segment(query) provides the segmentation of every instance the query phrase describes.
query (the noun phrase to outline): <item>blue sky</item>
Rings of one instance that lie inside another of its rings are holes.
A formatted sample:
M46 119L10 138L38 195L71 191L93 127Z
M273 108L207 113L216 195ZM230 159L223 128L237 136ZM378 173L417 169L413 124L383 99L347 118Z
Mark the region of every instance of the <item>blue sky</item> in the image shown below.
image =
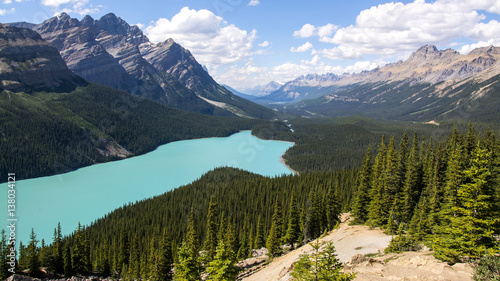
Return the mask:
M273 80L285 82L308 73L331 73L357 72L370 69L405 58L422 45L433 44L440 49L452 48L465 54L477 46L500 45L500 0L423 0L392 2L377 0L348 1L326 0L295 1L261 0L145 0L139 1L97 0L0 0L0 22L25 21L39 23L61 12L66 12L79 19L88 14L97 19L111 11L129 23L139 25L153 43L171 38L191 51L199 62L207 66L210 73L217 81L241 90L258 85L263 85Z

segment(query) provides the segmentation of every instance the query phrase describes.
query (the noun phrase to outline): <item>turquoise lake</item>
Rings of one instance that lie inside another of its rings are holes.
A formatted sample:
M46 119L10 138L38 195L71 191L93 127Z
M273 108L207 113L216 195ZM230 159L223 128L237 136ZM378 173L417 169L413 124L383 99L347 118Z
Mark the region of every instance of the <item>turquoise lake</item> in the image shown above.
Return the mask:
M22 241L26 245L32 227L35 231L40 242L42 238L48 243L52 242L54 229L60 221L63 234L67 235L75 230L79 222L83 225L87 225L117 208L126 204L161 194L192 182L214 168L226 166L235 167L270 177L294 173L280 161L282 155L294 144L285 142L261 140L251 135L250 131L245 131L223 138L210 138L173 142L162 146L147 154L118 161L94 165L64 174L20 181L16 181L16 234L17 242ZM7 182L0 185L3 197L0 201L0 209L3 213L4 223L7 227Z

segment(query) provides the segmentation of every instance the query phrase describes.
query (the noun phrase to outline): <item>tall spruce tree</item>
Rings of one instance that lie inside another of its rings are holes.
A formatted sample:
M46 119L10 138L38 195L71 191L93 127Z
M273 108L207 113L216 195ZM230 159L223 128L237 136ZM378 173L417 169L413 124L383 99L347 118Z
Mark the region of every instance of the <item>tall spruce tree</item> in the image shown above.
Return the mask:
M195 221L194 210L192 209L189 217L187 231L186 235L177 253L178 260L175 264L175 271L174 280L184 281L199 280L201 279L201 268L200 259L197 246L198 242L195 225Z
M298 239L300 235L300 221L299 214L296 197L295 190L292 190L290 201L289 211L288 222L286 233L283 239L285 243L290 245L293 250L295 247L295 243L299 243Z
M422 164L420 159L419 142L418 138L417 133L415 133L412 144L406 176L404 181L403 194L403 201L401 219L405 224L409 224L420 197L420 194L423 188L423 175Z
M225 245L224 240L220 240L217 247L216 254L214 258L208 265L206 272L208 276L206 280L227 281L231 281L236 280L239 270L235 262L231 257L235 255L230 249L230 248Z
M173 279L173 271L172 271L174 260L173 258L172 243L170 236L166 229L163 232L162 237L160 241L159 253L155 263L157 263L155 273L153 276L157 277L157 281L167 281Z
M368 210L368 224L373 227L382 226L387 220L387 216L383 214L385 214L383 209L388 207L384 203L384 177L385 161L387 150L385 143L385 139L383 136L381 142L379 145L378 152L375 159L372 171L372 188L370 194L371 199Z
M371 198L370 199L372 165L371 154L370 147L368 147L363 163L361 170L358 176L358 186L354 196L354 200L351 212L355 219L355 223L359 223L364 224L368 219L368 208Z
M54 230L53 240L52 247L52 267L56 273L63 273L64 269L63 253L64 251L62 243L62 238L61 227L60 222L58 222L58 226Z
M340 221L341 209L341 205L338 199L337 190L339 189L338 182L335 182L335 189L332 184L329 184L327 192L325 199L326 201L324 205L325 207L327 222L327 230L329 231L333 229Z
M209 203L206 225L205 240L203 246L204 253L203 258L203 262L206 263L210 262L214 257L217 245L217 229L218 227L216 219L218 215L218 208L215 197L212 196Z
M259 249L265 246L264 237L264 231L262 223L262 215L259 214L257 222L256 232L255 241L255 246L258 250Z
M40 266L39 253L38 240L36 239L36 235L33 228L32 230L31 230L29 245L28 243L28 245L26 249L26 254L28 263L29 275L30 276L36 276L39 274Z
M281 254L281 242L282 238L281 231L282 226L281 201L278 195L275 201L275 205L274 212L272 218L272 222L268 237L267 238L266 247L268 250L271 257L275 257Z

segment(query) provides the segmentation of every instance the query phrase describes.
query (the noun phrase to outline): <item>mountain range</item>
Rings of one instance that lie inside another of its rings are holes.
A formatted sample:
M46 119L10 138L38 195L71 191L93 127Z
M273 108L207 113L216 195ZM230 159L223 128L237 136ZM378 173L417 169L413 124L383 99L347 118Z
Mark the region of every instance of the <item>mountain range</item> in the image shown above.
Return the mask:
M497 109L500 104L498 93L500 77L500 48L492 46L474 49L467 56L450 49L438 50L434 45L426 45L414 52L407 60L394 63L369 71L353 74L336 75L331 73L322 75L314 74L302 76L286 83L279 89L264 98L270 104L279 102L287 104L279 109L307 116L315 115L338 116L343 115L362 114L374 117L404 119L416 121L430 121L434 119L466 119L488 121L498 121Z
M76 74L86 80L161 102L176 108L211 115L240 116L258 118L274 118L274 113L266 108L243 99L233 94L218 84L214 80L196 60L189 51L170 39L157 44L152 43L137 26L132 26L112 13L106 15L97 20L89 16L85 16L82 20L71 18L66 12L38 24L23 23L10 23L11 26L30 28L36 31L48 42L57 48L69 68Z

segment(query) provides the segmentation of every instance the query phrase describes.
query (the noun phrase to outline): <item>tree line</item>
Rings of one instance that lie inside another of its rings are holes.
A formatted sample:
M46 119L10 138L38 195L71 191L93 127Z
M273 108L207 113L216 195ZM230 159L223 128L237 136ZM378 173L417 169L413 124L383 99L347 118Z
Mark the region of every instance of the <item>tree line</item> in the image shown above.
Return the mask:
M415 249L422 243L433 249L437 258L452 263L477 258L499 252L500 216L500 186L500 146L493 133L487 130L482 136L477 134L473 126L469 125L468 133L462 134L454 129L445 141L435 144L432 140L424 141L415 133L410 145L409 137L405 134L401 140L397 150L394 137L390 138L388 144L384 137L380 143L375 158L372 160L371 149L367 151L359 176L357 189L352 207L352 212L357 222L374 227L381 227L391 234L396 235L387 251L398 251Z

